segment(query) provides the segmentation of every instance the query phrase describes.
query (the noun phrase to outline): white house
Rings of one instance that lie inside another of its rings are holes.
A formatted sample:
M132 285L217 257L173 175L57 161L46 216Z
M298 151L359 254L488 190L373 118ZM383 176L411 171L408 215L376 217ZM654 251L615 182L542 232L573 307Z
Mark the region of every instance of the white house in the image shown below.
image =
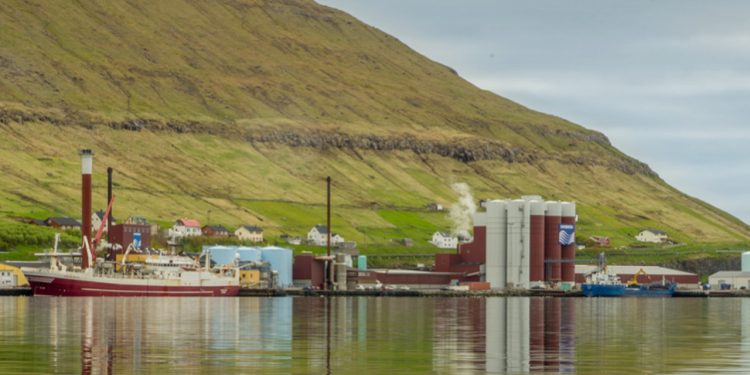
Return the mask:
M243 241L258 242L263 242L263 229L257 226L251 225L243 225L235 230L234 234L238 239Z
M430 242L434 245L440 248L449 248L453 249L457 248L458 242L458 238L446 232L435 232Z
M327 236L328 230L326 226L322 225L315 225L308 233L307 238L307 242L318 246L326 246L327 242ZM331 245L334 246L345 241L343 237L336 233L331 233Z
M95 233L98 231L102 221L104 217L104 213L106 213L102 210L99 210L93 213L92 212L91 220L92 228L92 232ZM116 225L116 220L112 217L112 225ZM108 228L105 224L103 231L103 232L107 232Z
M174 225L168 231L169 237L177 239L180 238L201 236L202 234L201 226L198 220L191 219L187 219L183 218L176 221Z
M652 229L645 229L635 236L635 240L642 242L659 243L663 243L668 240L668 236L664 231Z

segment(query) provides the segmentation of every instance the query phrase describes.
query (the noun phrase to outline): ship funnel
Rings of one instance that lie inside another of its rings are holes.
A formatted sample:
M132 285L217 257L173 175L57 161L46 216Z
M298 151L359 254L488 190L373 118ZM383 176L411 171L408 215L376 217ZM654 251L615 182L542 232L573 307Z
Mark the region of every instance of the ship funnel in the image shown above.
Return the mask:
M91 196L92 190L91 179L93 163L93 151L89 149L80 150L82 174L82 209L81 232L83 237L82 241L83 245L81 251L81 267L85 269L94 264L95 258L95 250L92 246L93 244L91 234L92 200Z

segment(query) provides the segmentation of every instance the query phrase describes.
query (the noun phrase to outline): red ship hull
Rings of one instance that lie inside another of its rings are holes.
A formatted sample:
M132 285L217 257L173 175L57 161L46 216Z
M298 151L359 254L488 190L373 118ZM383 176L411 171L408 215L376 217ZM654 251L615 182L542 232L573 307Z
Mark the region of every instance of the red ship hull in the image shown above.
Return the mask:
M83 280L60 277L36 276L29 276L28 279L34 295L63 296L132 296L151 297L202 296L206 297L215 296L237 296L241 287L235 285L202 285L198 286L170 285L164 285L156 282L145 285L139 285Z

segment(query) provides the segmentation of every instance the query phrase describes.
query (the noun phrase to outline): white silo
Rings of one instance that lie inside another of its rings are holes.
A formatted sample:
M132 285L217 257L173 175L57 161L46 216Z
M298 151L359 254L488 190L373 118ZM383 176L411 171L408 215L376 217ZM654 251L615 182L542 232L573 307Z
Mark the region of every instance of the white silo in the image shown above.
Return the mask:
M747 251L742 253L741 258L741 271L744 272L750 272L750 251Z
M505 289L507 279L506 272L506 264L507 242L506 237L507 215L506 208L507 202L500 200L485 201L487 226L486 229L486 264L485 268L486 280L493 289Z

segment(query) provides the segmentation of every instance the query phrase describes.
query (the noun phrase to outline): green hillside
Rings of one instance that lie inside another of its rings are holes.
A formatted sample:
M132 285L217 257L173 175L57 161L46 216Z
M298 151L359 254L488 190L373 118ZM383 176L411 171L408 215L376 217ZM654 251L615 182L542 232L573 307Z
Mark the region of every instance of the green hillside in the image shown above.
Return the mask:
M324 176L334 177L335 230L377 252L399 252L390 239L411 237L419 244L412 252L434 251L425 243L433 231L450 228L447 215L422 209L432 201L448 206L457 199L449 184L468 182L478 199L511 198L529 194L579 202L579 236L609 235L617 247L632 244L632 236L645 226L663 229L679 242L727 245L750 242L750 227L735 218L668 185L646 166L614 149L604 135L556 117L534 111L471 85L451 69L427 59L394 38L341 12L309 1L191 0L175 1L9 1L0 2L0 165L4 177L0 189L0 217L43 217L55 214L79 215L78 148L95 149L95 207L104 207L106 166L116 168L116 217L139 214L164 224L184 215L229 226L249 223L262 225L272 238L282 233L303 235L311 225L324 221Z

